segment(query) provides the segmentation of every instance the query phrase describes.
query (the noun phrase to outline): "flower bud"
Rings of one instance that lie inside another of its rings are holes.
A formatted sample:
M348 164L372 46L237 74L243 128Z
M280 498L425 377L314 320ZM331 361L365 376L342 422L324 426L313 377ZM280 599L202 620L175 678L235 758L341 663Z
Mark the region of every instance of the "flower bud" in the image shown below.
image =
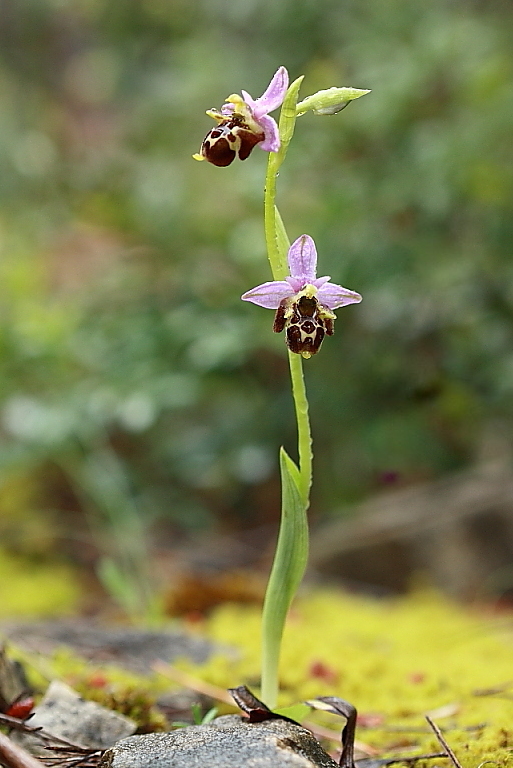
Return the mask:
M370 90L352 88L350 87L333 87L328 89L319 91L298 103L296 107L296 115L299 116L311 110L318 115L330 115L335 114L345 108L349 102L362 96L370 92Z

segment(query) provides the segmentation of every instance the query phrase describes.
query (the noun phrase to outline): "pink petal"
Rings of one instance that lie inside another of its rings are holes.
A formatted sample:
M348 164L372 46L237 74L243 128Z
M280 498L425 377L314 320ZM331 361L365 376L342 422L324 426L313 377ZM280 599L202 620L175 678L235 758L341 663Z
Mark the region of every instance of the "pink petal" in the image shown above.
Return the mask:
M354 303L360 303L363 297L358 293L345 288L339 285L331 283L326 283L318 290L317 297L319 302L325 305L332 310L344 306Z
M291 276L285 278L285 279L293 289L296 293L300 291L309 283L318 289L330 280L330 276L325 276L318 278L314 280L310 280L304 277L289 277Z
M303 278L291 277L290 276L285 278L286 282L291 286L295 293L296 293L303 289L306 284L305 280Z
M275 120L266 114L258 119L258 123L263 129L265 134L265 138L258 146L263 150L270 152L277 152L280 147L280 140L278 127Z
M288 73L285 67L281 66L274 75L269 85L261 97L255 101L247 94L243 90L242 94L244 99L252 109L255 118L256 120L279 107L283 102L288 86L289 80ZM249 97L250 101L246 98Z
M315 287L319 289L320 288L331 279L330 276L323 276L312 281L312 283Z
M290 247L288 254L288 261L290 273L292 277L303 278L308 282L313 282L316 277L317 255L315 244L312 238L306 234L299 237Z
M243 294L240 298L245 301L249 301L261 307L272 309L277 309L283 299L294 295L294 291L288 283L284 281L271 281L260 285Z
M258 100L254 100L249 93L244 90L240 90L243 98L245 102L250 108L252 113L254 114L254 111L257 105Z

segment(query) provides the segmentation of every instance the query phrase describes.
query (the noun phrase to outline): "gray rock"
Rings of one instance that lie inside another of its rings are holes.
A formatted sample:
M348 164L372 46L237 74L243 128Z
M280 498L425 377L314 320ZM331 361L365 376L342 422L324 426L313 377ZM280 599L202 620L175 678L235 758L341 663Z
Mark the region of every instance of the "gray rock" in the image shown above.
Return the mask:
M93 749L106 749L119 740L134 733L137 727L133 720L91 701L86 701L64 683L53 680L30 721L30 726L41 727L49 734L68 740L80 746ZM40 739L24 734L18 734L18 740L32 752L47 755L48 753L41 749Z
M219 646L207 640L179 630L157 631L143 630L127 627L100 627L79 619L69 621L28 624L24 623L8 623L0 626L0 632L14 644L27 651L51 655L56 649L65 646L72 648L74 652L97 664L114 664L141 674L151 674L154 661L161 660L171 663L178 658L187 658L197 663L204 663L212 653L224 653L229 656L235 656L234 650Z
M207 725L192 726L167 733L159 733L127 737L105 752L99 768L337 768L337 763L332 760L309 731L298 725L278 719L252 724L238 716L224 716Z

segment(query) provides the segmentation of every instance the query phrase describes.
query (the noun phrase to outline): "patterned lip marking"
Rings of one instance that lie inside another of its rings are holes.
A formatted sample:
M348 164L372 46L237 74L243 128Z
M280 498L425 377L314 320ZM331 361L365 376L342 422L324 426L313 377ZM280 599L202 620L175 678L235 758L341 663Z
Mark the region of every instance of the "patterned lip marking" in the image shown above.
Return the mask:
M237 156L241 160L247 159L255 146L266 138L263 133L255 133L244 121L241 115L233 115L228 118L223 119L219 124L210 130L203 141L200 152L203 157L211 163L219 167L225 167L231 164Z
M333 313L319 302L315 296L311 297L304 295L298 298L286 299L282 300L276 312L273 329L276 333L285 330L286 343L288 348L293 352L307 359L311 357L319 351L325 335L333 335L334 330Z

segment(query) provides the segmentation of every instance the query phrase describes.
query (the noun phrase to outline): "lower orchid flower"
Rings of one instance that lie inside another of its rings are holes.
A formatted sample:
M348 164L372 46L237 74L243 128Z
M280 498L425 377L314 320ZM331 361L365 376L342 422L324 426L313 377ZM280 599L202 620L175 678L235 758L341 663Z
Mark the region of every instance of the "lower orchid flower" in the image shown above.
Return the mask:
M332 310L354 303L359 303L362 299L360 294L330 282L330 276L316 278L317 252L313 239L306 234L299 237L290 247L288 253L288 261L290 276L282 280L266 282L243 294L241 298L265 308L276 310L273 331L278 332L285 330L286 342L289 349L307 359L318 352L325 335L333 335L336 316Z
M282 103L288 88L288 72L282 65L276 72L263 95L255 100L246 91L242 90L242 96L234 94L228 97L220 112L214 109L206 111L219 124L210 130L201 145L200 153L192 156L198 160L207 160L217 166L224 167L230 165L237 155L242 161L246 159L257 144L265 151L276 152L281 148L278 127L274 119L268 113L278 108Z

